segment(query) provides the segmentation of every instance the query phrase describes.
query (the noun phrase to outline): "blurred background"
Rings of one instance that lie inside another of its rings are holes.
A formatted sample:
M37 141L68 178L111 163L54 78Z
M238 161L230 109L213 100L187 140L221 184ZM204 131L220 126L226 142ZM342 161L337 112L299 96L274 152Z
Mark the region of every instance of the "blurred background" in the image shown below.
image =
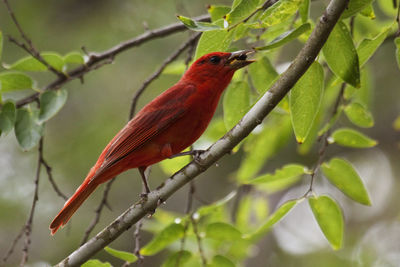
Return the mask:
M248 266L356 266L400 266L400 221L398 205L400 199L399 176L400 172L399 135L392 127L392 123L400 113L400 77L394 54L395 47L392 41L386 41L379 49L368 65L372 81L371 107L376 126L363 131L380 143L375 148L366 150L330 147L327 156L338 155L350 160L362 177L369 191L373 206L365 207L350 201L321 178L317 177L317 193L327 192L335 197L343 207L346 224L343 250L333 251L323 236L305 201L294 209L255 247L243 265ZM149 75L189 36L189 32L182 32L161 39L157 39L123 53L116 57L114 62L84 76L84 85L77 81L70 82L65 87L68 91L68 99L65 106L56 117L48 122L45 135L44 156L53 169L53 175L62 192L70 196L81 182L107 143L128 120L131 97ZM152 29L176 22L176 13L191 17L207 13L207 4L221 4L232 5L230 1L190 0L149 1L123 0L116 1L98 0L58 0L16 0L10 2L23 28L40 51L54 51L64 54L71 51L79 51L82 45L89 51L103 51L122 41L143 33L146 27ZM0 137L0 251L3 256L27 219L33 196L37 151L23 152L18 146L14 133ZM52 237L47 226L65 202L53 190L43 170L39 188L39 200L34 219L29 261L30 266L42 266L56 263L77 248L87 227L95 215L94 210L98 205L104 190L100 187L76 213L67 227ZM210 202L220 199L236 188L232 175L241 161L242 151L219 160L218 164L196 179L197 195ZM141 190L140 175L135 169L118 176L110 192L109 202L113 210L105 209L93 233L97 233L138 199ZM312 167L317 157L316 150L306 156L297 154L295 139L292 135L289 144L263 167L263 172L272 171L288 162L299 162ZM163 75L148 88L139 102L140 107L180 79L178 75ZM286 200L301 196L308 186L308 178L290 189L269 196L268 203L270 210ZM188 188L185 187L168 200L162 208L183 213ZM2 63L11 63L26 55L24 51L5 40ZM4 7L0 3L0 29L4 35L19 36ZM133 228L111 244L113 248L132 251L134 246ZM150 184L153 189L168 177L156 164L151 171ZM291 60L298 50L300 43L287 46L275 66ZM159 266L166 256L165 252L145 259L145 266ZM17 265L21 256L21 241L6 266ZM122 262L103 252L99 252L95 257L119 266ZM320 14L328 1L318 1L312 5L314 17ZM54 77L41 74L36 76L40 87L45 85ZM142 242L146 243L152 236L143 231ZM388 16L384 12L377 10L377 16ZM215 116L221 116L222 112L220 106ZM195 201L195 206L202 205Z

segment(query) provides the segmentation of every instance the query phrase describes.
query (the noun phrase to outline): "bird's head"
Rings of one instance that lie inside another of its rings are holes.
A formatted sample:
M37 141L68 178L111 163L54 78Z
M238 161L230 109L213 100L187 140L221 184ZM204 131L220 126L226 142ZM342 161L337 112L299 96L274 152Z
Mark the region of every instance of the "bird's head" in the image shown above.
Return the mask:
M252 50L240 50L242 51L230 52L215 52L204 55L195 61L190 67L185 74L183 78L187 78L191 80L199 83L220 81L220 83L226 83L225 87L230 81L235 71L250 64L254 62L254 60L248 60L247 58L249 54L253 52Z

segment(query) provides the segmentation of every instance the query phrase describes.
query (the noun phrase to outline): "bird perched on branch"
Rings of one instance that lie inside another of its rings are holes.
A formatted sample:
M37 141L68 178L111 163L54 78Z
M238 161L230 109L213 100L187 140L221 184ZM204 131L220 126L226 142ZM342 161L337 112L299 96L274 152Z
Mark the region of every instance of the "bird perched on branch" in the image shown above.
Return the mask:
M197 140L206 129L213 116L222 93L230 82L235 71L255 61L247 60L247 56L251 51L245 50L231 53L216 52L204 55L194 62L177 83L143 107L109 143L105 148L83 182L50 224L51 235L54 235L58 229L66 224L74 213L86 199L100 184L104 183L130 168L138 168L141 175L146 193L150 192L145 174L146 167L163 160L177 155Z

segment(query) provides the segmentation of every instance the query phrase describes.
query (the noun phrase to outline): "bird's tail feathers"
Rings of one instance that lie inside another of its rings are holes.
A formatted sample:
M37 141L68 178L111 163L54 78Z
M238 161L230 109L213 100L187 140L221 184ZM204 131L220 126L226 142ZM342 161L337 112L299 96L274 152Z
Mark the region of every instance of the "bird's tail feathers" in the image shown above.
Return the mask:
M92 178L87 177L85 180L72 196L69 198L62 209L53 220L50 225L51 234L54 235L59 228L64 226L75 212L96 188L98 185L98 183L92 182Z

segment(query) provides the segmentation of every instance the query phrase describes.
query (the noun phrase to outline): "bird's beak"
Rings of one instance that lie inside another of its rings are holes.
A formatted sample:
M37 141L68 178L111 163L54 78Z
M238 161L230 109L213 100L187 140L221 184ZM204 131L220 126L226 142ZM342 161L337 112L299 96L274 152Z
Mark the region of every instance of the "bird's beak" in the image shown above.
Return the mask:
M251 50L239 50L241 51L232 52L225 64L233 69L239 69L252 63L256 61L254 60L247 60L247 56L255 51Z

